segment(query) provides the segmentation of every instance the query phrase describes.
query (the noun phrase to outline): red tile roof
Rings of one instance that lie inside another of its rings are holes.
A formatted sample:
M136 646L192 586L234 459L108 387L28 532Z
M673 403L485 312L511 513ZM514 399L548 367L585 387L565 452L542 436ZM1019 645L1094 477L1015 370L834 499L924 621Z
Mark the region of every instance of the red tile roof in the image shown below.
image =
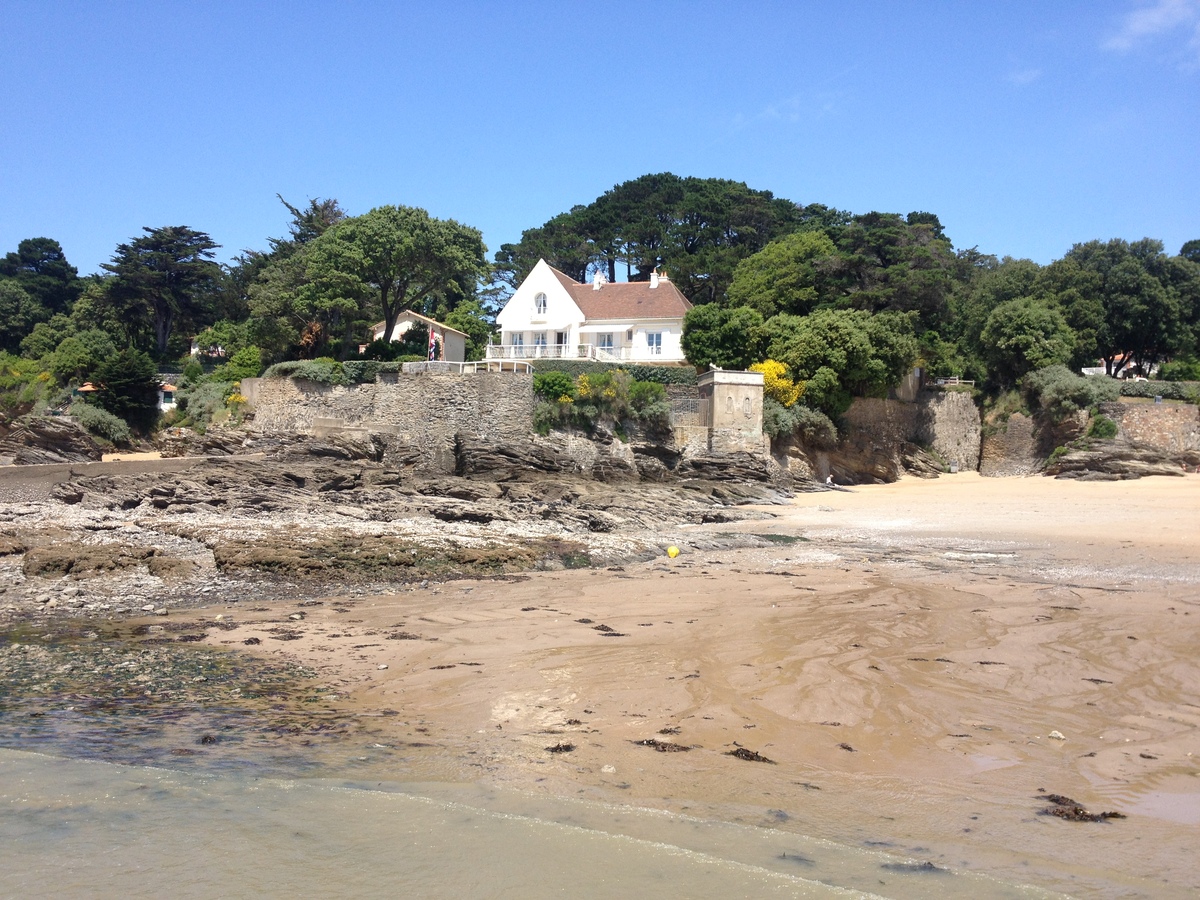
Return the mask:
M638 318L664 319L681 318L693 306L667 278L660 276L658 288L652 288L649 282L604 283L598 291L590 284L580 284L559 270L549 267L588 320L624 320Z

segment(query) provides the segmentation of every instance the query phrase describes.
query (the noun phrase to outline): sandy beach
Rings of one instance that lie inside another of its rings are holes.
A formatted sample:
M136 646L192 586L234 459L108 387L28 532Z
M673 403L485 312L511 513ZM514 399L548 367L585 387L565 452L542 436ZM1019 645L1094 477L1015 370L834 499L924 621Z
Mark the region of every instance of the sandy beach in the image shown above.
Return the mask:
M308 665L338 693L337 705L371 721L374 752L360 763L364 774L413 780L471 780L562 796L582 796L763 825L902 853L1081 895L1186 895L1200 889L1200 865L1194 852L1200 806L1200 477L1099 484L962 476L799 496L771 520L684 528L664 537L684 548L679 558L605 569L541 573L509 579L430 583L384 596L331 596L319 605L201 611L198 616L237 615L235 630L210 632L209 641L233 647L257 638L255 650ZM744 529L777 537L770 549L706 552L690 549L714 529ZM1047 793L1069 796L1092 812L1118 811L1128 818L1081 824L1041 814Z
M471 784L549 798L577 798L738 823L881 851L942 868L1083 896L1190 896L1200 889L1200 476L1089 483L1044 478L983 479L973 474L798 495L785 504L742 508L741 520L670 526L652 538L682 550L676 558L462 580L395 583L387 591L214 582L210 600L187 600L154 616L134 613L111 626L156 638L112 668L184 711L178 718L155 713L159 751L201 766L227 746L211 715L229 695L212 666L179 682L190 654L209 646L251 655L268 668L241 681L284 684L304 672L307 688L278 690L260 735L227 745L246 758L274 752L360 781ZM1090 813L1115 812L1125 817L1078 823L1047 814L1051 795L1069 798ZM136 520L146 537L157 518Z

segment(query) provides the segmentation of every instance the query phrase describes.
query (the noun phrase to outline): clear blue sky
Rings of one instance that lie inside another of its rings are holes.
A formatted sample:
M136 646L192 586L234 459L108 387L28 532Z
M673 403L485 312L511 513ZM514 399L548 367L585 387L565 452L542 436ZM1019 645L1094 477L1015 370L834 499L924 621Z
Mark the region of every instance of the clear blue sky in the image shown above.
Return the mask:
M186 225L211 233L224 259L285 232L288 218L275 193L300 206L310 197L335 197L353 214L384 204L410 204L481 229L491 251L574 204L587 203L615 184L651 172L735 179L801 203L818 202L855 211L937 212L956 246L1050 262L1081 240L1160 237L1170 253L1200 234L1200 0L1096 0L1089 2L572 3L26 2L0 0L0 254L28 236L55 237L82 274L93 271L143 226Z

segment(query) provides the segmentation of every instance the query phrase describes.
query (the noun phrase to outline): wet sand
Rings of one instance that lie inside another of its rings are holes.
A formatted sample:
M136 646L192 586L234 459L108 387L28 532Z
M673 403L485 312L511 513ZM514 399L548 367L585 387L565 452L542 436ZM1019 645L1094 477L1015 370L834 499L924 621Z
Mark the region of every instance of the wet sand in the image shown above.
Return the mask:
M283 656L311 668L338 693L337 706L371 722L371 744L348 749L361 776L402 780L463 781L679 811L867 846L1080 895L1186 896L1200 889L1200 662L1200 477L1088 483L962 476L799 496L773 520L683 528L662 537L684 549L680 557L614 569L550 572L495 581L433 583L382 596L327 597L320 605L207 609L186 616L232 615L237 628L210 632L212 643ZM1119 811L1128 818L1080 824L1043 815L1042 792L1068 795L1093 812ZM776 534L771 549L707 552L694 549L710 531ZM647 739L689 749L660 752Z

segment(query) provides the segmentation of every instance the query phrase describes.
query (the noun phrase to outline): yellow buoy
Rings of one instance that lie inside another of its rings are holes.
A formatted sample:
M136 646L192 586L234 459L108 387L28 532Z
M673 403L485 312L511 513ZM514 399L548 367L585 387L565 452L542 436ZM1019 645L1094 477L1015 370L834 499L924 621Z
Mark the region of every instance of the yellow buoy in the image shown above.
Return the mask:
M677 546L673 545L667 548L667 554L670 558L674 559L679 555L680 551Z

